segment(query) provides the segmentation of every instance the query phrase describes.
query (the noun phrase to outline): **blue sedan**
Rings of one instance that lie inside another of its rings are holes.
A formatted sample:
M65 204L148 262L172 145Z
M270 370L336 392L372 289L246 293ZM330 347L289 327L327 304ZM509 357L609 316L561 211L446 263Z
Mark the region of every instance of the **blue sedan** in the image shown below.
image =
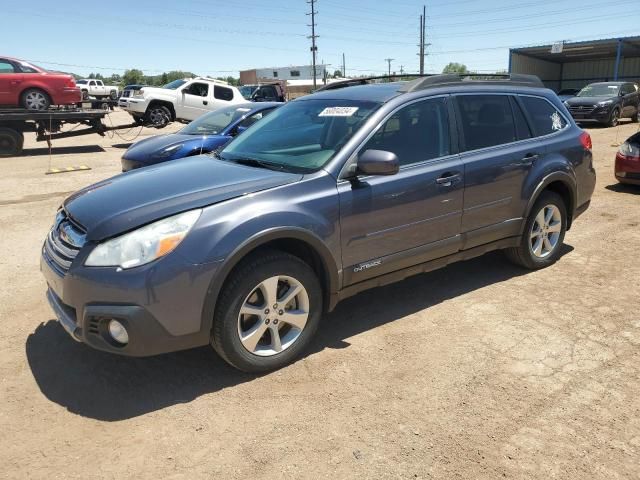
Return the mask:
M128 148L121 159L123 172L167 161L210 152L225 145L229 141L282 104L274 102L261 102L257 103L238 104L208 113L198 118L176 133L172 134L155 136L139 141Z

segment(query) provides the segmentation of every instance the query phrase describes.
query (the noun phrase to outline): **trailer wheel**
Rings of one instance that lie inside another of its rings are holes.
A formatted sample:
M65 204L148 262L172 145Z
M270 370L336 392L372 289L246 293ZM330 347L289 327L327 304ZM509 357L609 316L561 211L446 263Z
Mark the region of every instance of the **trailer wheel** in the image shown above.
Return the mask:
M0 156L17 156L22 152L24 140L24 137L22 133L9 128L0 127Z

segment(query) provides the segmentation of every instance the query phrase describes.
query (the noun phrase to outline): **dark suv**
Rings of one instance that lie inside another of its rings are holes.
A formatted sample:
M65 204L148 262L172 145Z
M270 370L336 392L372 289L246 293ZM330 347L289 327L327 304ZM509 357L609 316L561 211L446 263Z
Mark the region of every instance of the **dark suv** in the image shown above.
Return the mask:
M323 312L332 310L337 302L356 293L502 248L510 259L531 270L546 267L559 258L565 232L589 204L595 183L590 136L577 127L553 91L544 88L537 78L515 76L502 80L470 80L448 75L422 78L411 82L356 86L307 95L278 109L214 155L194 157L116 176L77 192L64 202L43 245L41 267L48 284L47 297L59 320L73 338L98 349L128 355L142 356L211 344L221 357L239 369L256 372L277 368L296 358L312 339Z
M585 87L573 97L564 102L574 119L580 123L595 122L610 126L617 126L621 118L631 118L633 122L638 122L640 111L640 95L636 84L629 82L603 82L599 83L593 83Z

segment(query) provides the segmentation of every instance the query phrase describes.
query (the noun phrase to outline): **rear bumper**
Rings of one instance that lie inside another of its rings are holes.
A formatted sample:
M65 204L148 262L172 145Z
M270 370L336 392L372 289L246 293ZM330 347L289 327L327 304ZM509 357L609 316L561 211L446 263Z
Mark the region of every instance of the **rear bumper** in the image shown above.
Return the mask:
M57 105L66 105L75 104L81 101L82 97L81 92L79 88L64 88L52 96L52 104Z

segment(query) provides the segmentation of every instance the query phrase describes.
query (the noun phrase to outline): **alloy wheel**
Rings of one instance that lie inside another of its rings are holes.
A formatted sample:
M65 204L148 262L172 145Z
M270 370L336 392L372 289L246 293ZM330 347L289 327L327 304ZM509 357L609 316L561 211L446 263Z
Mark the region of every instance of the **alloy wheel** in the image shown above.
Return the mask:
M557 206L550 204L541 209L535 218L532 224L530 234L530 247L533 255L539 258L545 258L552 254L555 250L559 242L562 228L562 218L561 213Z
M290 276L279 275L268 278L256 286L246 298L241 307L238 317L238 334L241 342L245 349L251 353L260 356L273 356L287 349L297 341L302 333L309 317L309 296L302 283Z

